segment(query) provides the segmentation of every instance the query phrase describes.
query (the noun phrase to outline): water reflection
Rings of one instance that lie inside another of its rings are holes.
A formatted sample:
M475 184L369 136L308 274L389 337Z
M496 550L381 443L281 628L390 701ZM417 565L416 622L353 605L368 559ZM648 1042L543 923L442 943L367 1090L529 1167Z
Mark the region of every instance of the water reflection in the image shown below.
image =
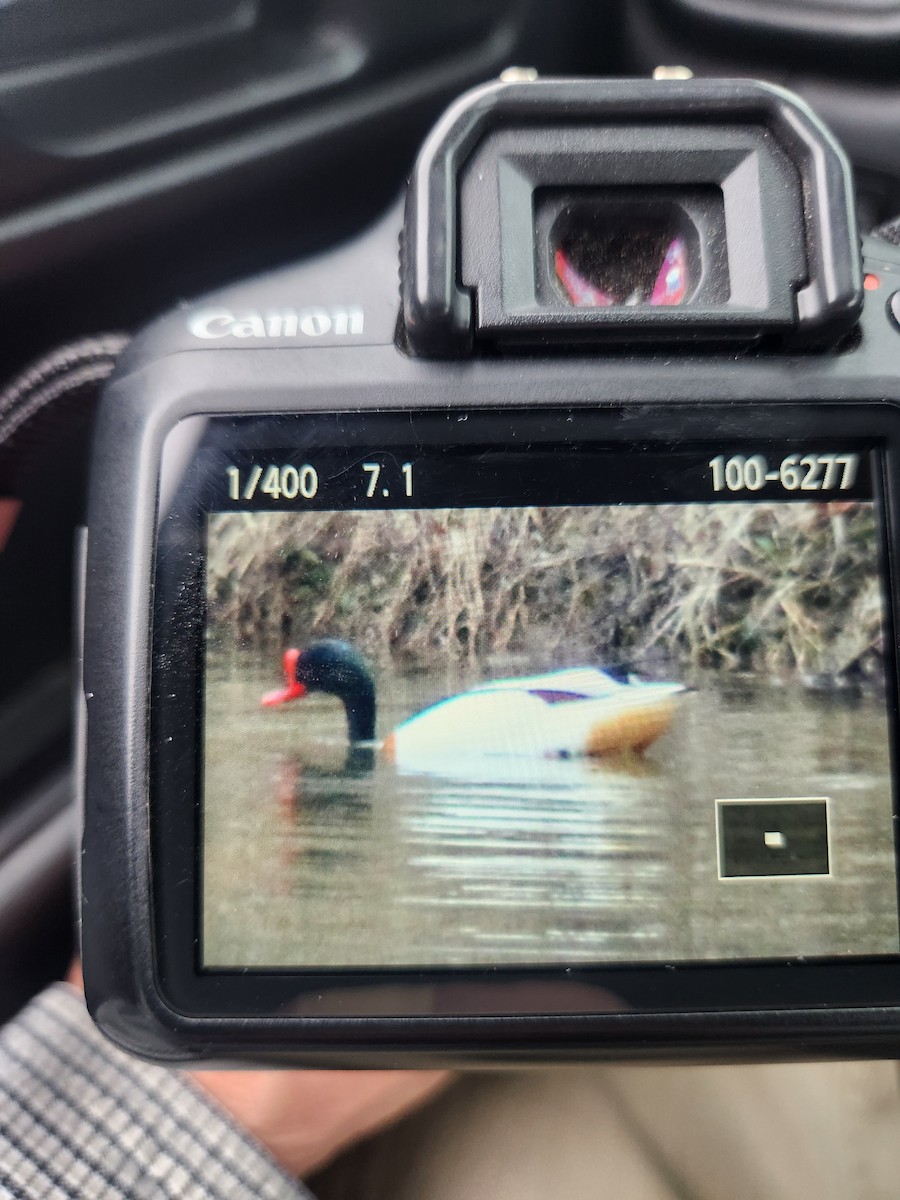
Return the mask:
M368 826L371 822L371 803L366 789L355 786L355 782L370 776L374 763L374 751L364 750L348 754L341 769L323 767L320 763L306 763L297 753L281 756L274 774L274 796L279 834L277 841L282 889L297 894L301 872L290 870L302 863L317 871L335 869L362 857L366 852Z
M371 886L371 866L387 851L372 809L388 785L392 793L391 835L403 852L391 900L439 943L441 955L469 957L474 946L502 959L509 953L538 961L556 946L565 958L609 952L624 938L662 938L665 929L652 918L636 929L635 912L655 910L666 886L666 870L661 860L665 832L664 771L652 761L630 755L608 761L523 759L480 756L446 761L442 776L437 762L429 776L399 773L367 746L346 753L339 767L323 742L317 762L293 752L279 756L273 775L277 894L330 911L333 920L346 907L365 906ZM603 912L603 923L585 920L585 914ZM340 936L345 943L354 934L344 926Z
M623 933L644 941L661 938L665 932L652 915L667 889L669 872L659 858L667 819L658 785L662 771L652 763L624 759L607 767L582 761L497 762L472 762L450 779L410 780L404 825L411 872L401 903L420 909L444 910L444 949L462 955L466 940L490 950L502 959L510 952L533 961L560 951L564 956L612 954Z

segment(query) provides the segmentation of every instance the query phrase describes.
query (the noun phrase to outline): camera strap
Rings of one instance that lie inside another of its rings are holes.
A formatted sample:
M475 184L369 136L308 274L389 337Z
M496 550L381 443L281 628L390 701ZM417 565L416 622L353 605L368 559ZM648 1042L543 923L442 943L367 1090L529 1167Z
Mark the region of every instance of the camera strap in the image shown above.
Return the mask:
M900 216L897 216L873 229L870 236L890 243L896 246L900 246Z
M90 413L100 386L111 374L117 359L130 339L127 335L115 333L92 336L59 347L29 365L0 392L0 495L9 492L40 448L49 437L57 438L71 426L81 426Z

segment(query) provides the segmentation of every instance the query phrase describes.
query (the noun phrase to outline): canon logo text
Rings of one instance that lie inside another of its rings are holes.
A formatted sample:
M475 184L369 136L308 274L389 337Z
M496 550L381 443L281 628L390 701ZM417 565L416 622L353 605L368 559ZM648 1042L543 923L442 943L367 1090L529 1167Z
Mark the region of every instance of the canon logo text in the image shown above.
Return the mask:
M325 335L344 336L362 335L364 327L364 311L355 306L333 308L313 307L262 312L252 310L236 313L226 308L201 310L191 315L188 321L188 329L193 336L203 340L217 340L230 337L241 339L275 339L305 337L316 339Z

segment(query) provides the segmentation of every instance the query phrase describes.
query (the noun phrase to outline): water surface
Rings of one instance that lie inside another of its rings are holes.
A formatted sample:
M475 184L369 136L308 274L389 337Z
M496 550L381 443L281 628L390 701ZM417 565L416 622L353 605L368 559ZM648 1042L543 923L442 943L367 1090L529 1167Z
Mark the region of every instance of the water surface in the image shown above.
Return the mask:
M887 733L883 702L872 696L852 700L810 694L797 684L777 686L704 674L681 703L671 730L642 758L615 763L578 760L465 760L437 775L403 775L377 753L348 756L343 709L335 699L317 695L273 711L259 708L259 696L279 682L271 660L238 654L213 659L207 676L202 955L206 966L322 966L574 963L897 953L898 931ZM720 881L717 869L715 799L830 796L832 875ZM449 690L447 679L379 678L379 736Z

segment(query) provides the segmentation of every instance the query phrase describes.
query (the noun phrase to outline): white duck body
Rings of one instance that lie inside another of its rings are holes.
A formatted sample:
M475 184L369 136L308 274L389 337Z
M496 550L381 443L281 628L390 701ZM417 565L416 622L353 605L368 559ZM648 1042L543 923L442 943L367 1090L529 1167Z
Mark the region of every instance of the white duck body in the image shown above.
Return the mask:
M620 682L596 668L573 668L539 675L489 682L433 705L399 725L385 743L386 752L402 771L427 772L458 755L553 758L593 757L626 752L640 753L667 730L671 722L677 697L686 689L679 683Z

